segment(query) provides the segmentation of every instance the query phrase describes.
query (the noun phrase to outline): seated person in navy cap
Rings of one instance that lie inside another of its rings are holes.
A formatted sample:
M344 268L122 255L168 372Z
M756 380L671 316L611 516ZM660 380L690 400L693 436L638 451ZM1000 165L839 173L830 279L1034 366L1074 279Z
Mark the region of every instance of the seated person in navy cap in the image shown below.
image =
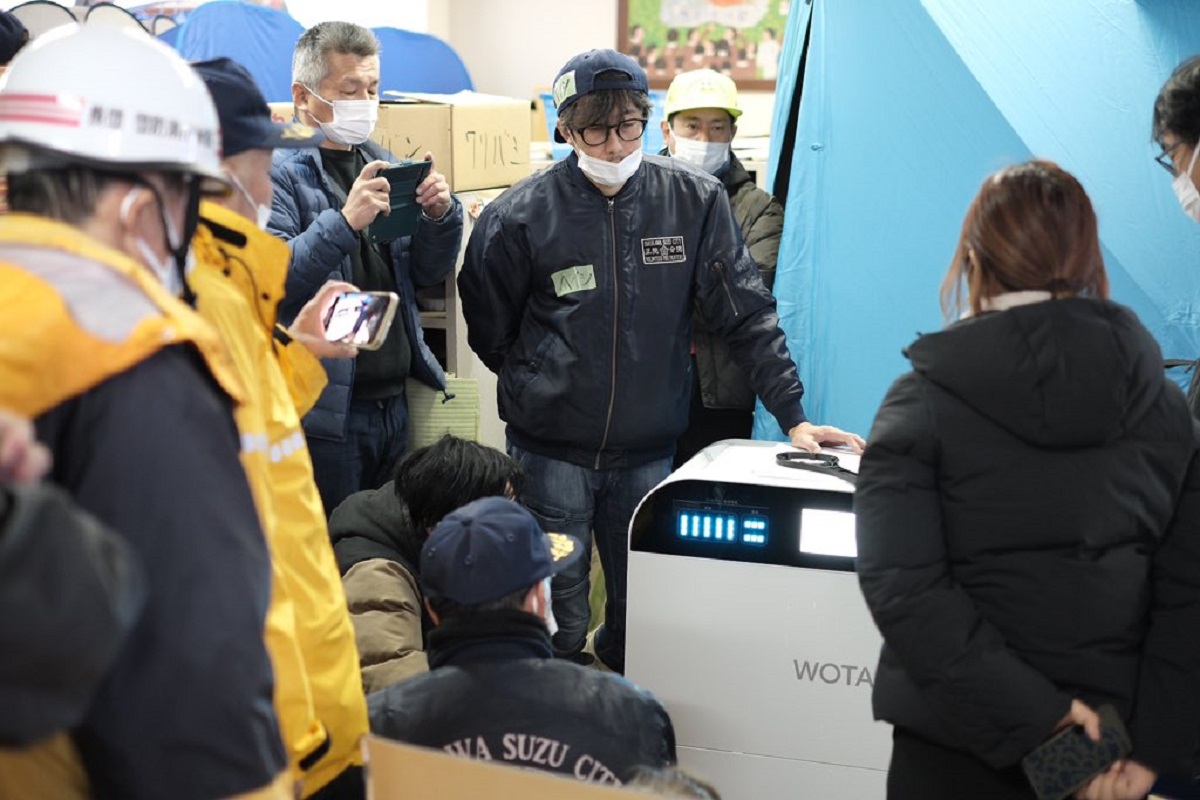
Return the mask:
M550 577L583 557L582 544L573 537L556 533L544 534L532 514L510 499L491 497L474 501L442 519L420 553L420 577L428 609L437 627L430 633L428 654L431 671L391 686L368 697L371 728L374 734L459 755L563 774L583 781L619 785L630 779L638 766L659 767L676 763L674 732L666 711L653 696L619 676L554 658L550 637L556 626L551 608Z

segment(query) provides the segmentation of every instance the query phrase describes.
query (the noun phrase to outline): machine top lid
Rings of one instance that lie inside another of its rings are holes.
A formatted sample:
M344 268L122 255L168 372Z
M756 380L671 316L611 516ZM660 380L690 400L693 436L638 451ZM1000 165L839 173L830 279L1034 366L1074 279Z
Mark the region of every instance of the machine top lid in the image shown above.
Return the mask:
M795 452L795 448L786 443L746 440L725 440L708 446L664 480L663 485L679 480L693 480L749 484L846 493L854 492L851 484L833 474L825 475L815 471L791 469L777 464L776 454L782 452ZM861 457L841 448L823 448L821 452L836 455L840 466L853 473L858 474Z

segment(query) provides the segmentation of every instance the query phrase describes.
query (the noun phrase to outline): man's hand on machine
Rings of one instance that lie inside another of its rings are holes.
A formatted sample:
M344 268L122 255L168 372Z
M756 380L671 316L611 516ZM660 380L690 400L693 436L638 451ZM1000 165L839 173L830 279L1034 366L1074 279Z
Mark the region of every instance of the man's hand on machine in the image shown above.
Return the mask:
M838 445L849 446L854 453L861 454L865 447L865 442L859 435L843 431L835 427L814 425L809 422L803 422L789 431L790 442L793 446L811 453L817 453L821 446Z

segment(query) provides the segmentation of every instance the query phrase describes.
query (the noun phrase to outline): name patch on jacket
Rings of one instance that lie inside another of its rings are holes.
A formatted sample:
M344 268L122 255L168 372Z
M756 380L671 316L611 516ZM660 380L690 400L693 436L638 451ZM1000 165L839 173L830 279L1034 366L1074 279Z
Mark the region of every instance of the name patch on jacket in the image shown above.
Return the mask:
M674 263L681 263L686 261L686 255L683 237L655 237L641 240L643 263L647 265Z
M567 268L551 274L551 279L557 296L559 297L576 292L596 289L596 284L593 265L582 265Z

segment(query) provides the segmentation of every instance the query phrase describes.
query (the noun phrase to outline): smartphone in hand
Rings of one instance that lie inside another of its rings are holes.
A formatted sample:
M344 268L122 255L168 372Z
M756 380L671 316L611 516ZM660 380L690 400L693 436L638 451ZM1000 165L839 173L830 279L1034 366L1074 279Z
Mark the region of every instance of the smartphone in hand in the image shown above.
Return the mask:
M421 208L416 199L416 189L430 173L432 166L431 161L417 161L391 165L380 170L376 176L386 178L389 183L389 214L379 214L368 227L366 233L369 241L374 244L384 244L416 233L420 221Z
M367 292L358 291L340 293L324 319L325 336L328 341L347 343L366 350L376 350L383 344L391 325L399 302L398 294L391 292Z
M1094 777L1104 772L1116 761L1127 756L1131 751L1131 740L1120 717L1112 705L1104 705L1096 709L1101 721L1101 739L1097 742L1090 739L1082 727L1073 725L1056 734L1026 756L1021 762L1025 774L1040 800L1061 800L1068 797Z

